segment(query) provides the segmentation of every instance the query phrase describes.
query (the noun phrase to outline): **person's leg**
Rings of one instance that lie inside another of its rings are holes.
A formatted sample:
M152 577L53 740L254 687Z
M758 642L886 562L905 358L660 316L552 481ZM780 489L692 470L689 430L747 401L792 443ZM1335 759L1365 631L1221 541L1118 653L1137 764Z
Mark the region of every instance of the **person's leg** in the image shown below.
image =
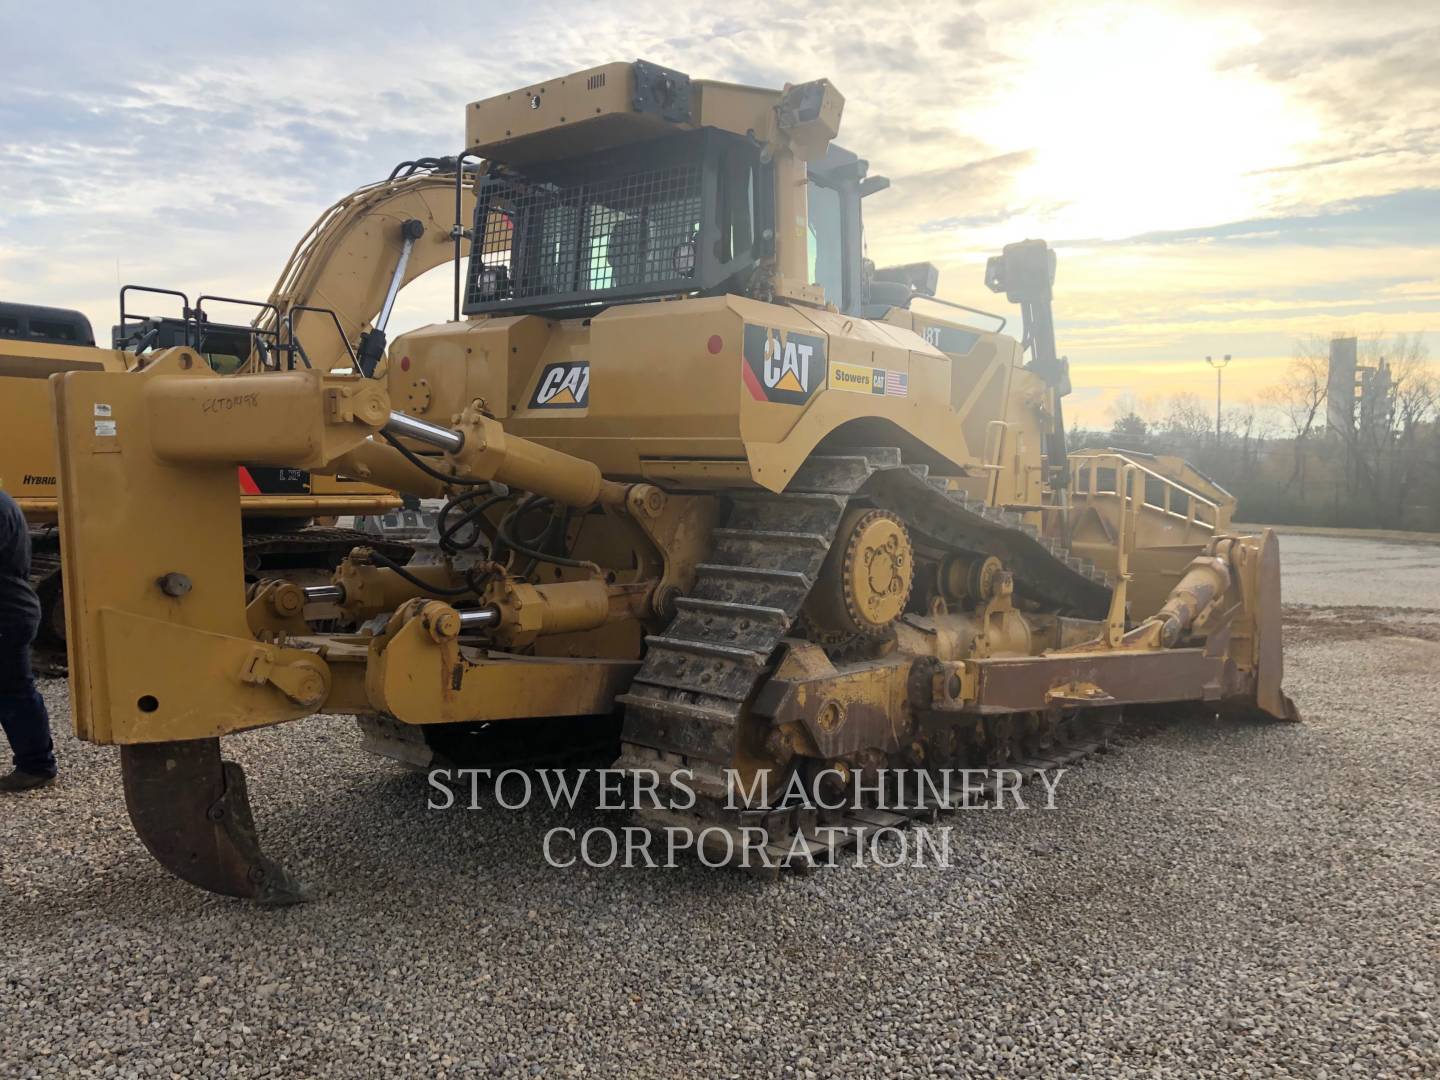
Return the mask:
M38 776L54 776L57 770L48 716L43 699L34 683L30 662L30 649L34 634L34 627L0 623L0 723L11 746L15 768L21 772Z

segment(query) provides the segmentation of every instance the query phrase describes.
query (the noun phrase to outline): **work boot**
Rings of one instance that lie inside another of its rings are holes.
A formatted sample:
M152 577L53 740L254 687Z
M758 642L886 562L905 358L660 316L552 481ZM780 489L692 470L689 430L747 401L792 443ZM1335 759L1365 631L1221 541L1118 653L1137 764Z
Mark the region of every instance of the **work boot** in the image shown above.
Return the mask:
M14 793L44 787L54 783L56 775L34 774L15 769L0 778L0 793Z

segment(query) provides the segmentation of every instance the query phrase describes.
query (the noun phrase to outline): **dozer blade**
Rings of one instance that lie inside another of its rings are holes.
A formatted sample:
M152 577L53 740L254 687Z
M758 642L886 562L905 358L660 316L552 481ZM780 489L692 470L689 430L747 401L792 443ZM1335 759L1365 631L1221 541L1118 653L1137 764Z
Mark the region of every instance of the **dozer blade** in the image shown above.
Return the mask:
M1256 669L1256 703L1264 713L1276 719L1294 722L1301 720L1296 706L1282 690L1283 668L1280 560L1279 542L1273 530L1267 528L1262 533L1256 567L1256 602L1255 629L1257 641Z
M265 857L260 850L241 765L221 759L218 738L121 746L121 764L127 810L140 838L152 855L174 875L209 892L250 899L269 905L294 904L307 898L300 885L286 870Z

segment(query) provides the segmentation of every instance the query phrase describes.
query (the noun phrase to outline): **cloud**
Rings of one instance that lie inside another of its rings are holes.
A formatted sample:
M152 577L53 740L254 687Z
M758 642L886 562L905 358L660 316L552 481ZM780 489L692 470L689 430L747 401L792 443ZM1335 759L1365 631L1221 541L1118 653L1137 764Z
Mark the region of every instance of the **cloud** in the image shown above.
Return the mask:
M941 219L922 220L917 227L924 231L948 230L1007 220L1019 212L1018 208L997 206L1009 191L1015 175L1033 160L1033 151L1026 150L900 175L892 178L897 190L904 192L913 207L918 194L926 204L962 210L973 207L969 214L953 214ZM906 217L914 219L913 210Z
M1440 29L1403 29L1365 36L1358 28L1327 39L1305 41L1303 36L1288 43L1268 39L1261 45L1237 50L1228 61L1235 66L1253 66L1268 78L1279 80L1295 79L1344 64L1361 63L1380 69L1403 66L1403 62L1423 53L1432 52L1436 41L1440 39Z
M1228 71L1248 71L1283 88L1291 99L1313 111L1322 124L1304 159L1272 171L1278 181L1289 171L1292 184L1279 194L1293 201L1342 198L1360 191L1390 190L1433 183L1440 131L1440 80L1434 76L1434 58L1440 47L1440 27L1431 4L1367 3L1363 19L1350 4L1287 5L1281 14L1286 30L1234 48L1222 62Z
M974 11L970 11L942 23L938 28L941 41L945 48L959 52L974 50L988 50L988 27L986 21Z
M1329 246L1365 244L1379 246L1399 243L1423 246L1440 245L1440 188L1418 188L1381 195L1365 196L1323 206L1314 213L1264 217L1199 228L1146 233L1113 241L1097 240L1074 240L1058 242L1057 247L1070 246L1218 243L1237 245L1290 245Z

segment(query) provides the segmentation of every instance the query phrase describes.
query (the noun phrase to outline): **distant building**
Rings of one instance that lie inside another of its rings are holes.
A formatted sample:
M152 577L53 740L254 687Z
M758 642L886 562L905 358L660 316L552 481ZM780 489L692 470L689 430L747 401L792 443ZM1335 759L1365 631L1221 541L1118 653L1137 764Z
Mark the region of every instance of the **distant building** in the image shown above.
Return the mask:
M1330 433L1347 435L1354 431L1358 346L1357 337L1336 337L1331 340L1330 347L1327 386L1327 429Z
M1373 442L1384 432L1389 430L1392 420L1392 382L1389 364L1381 357L1376 368L1360 368L1360 436L1368 442Z
M1374 367L1359 367L1356 337L1337 337L1331 340L1327 381L1327 432L1351 440L1357 432L1363 441L1373 442L1389 429L1393 421L1394 403L1394 389L1390 368L1385 358L1380 358Z

